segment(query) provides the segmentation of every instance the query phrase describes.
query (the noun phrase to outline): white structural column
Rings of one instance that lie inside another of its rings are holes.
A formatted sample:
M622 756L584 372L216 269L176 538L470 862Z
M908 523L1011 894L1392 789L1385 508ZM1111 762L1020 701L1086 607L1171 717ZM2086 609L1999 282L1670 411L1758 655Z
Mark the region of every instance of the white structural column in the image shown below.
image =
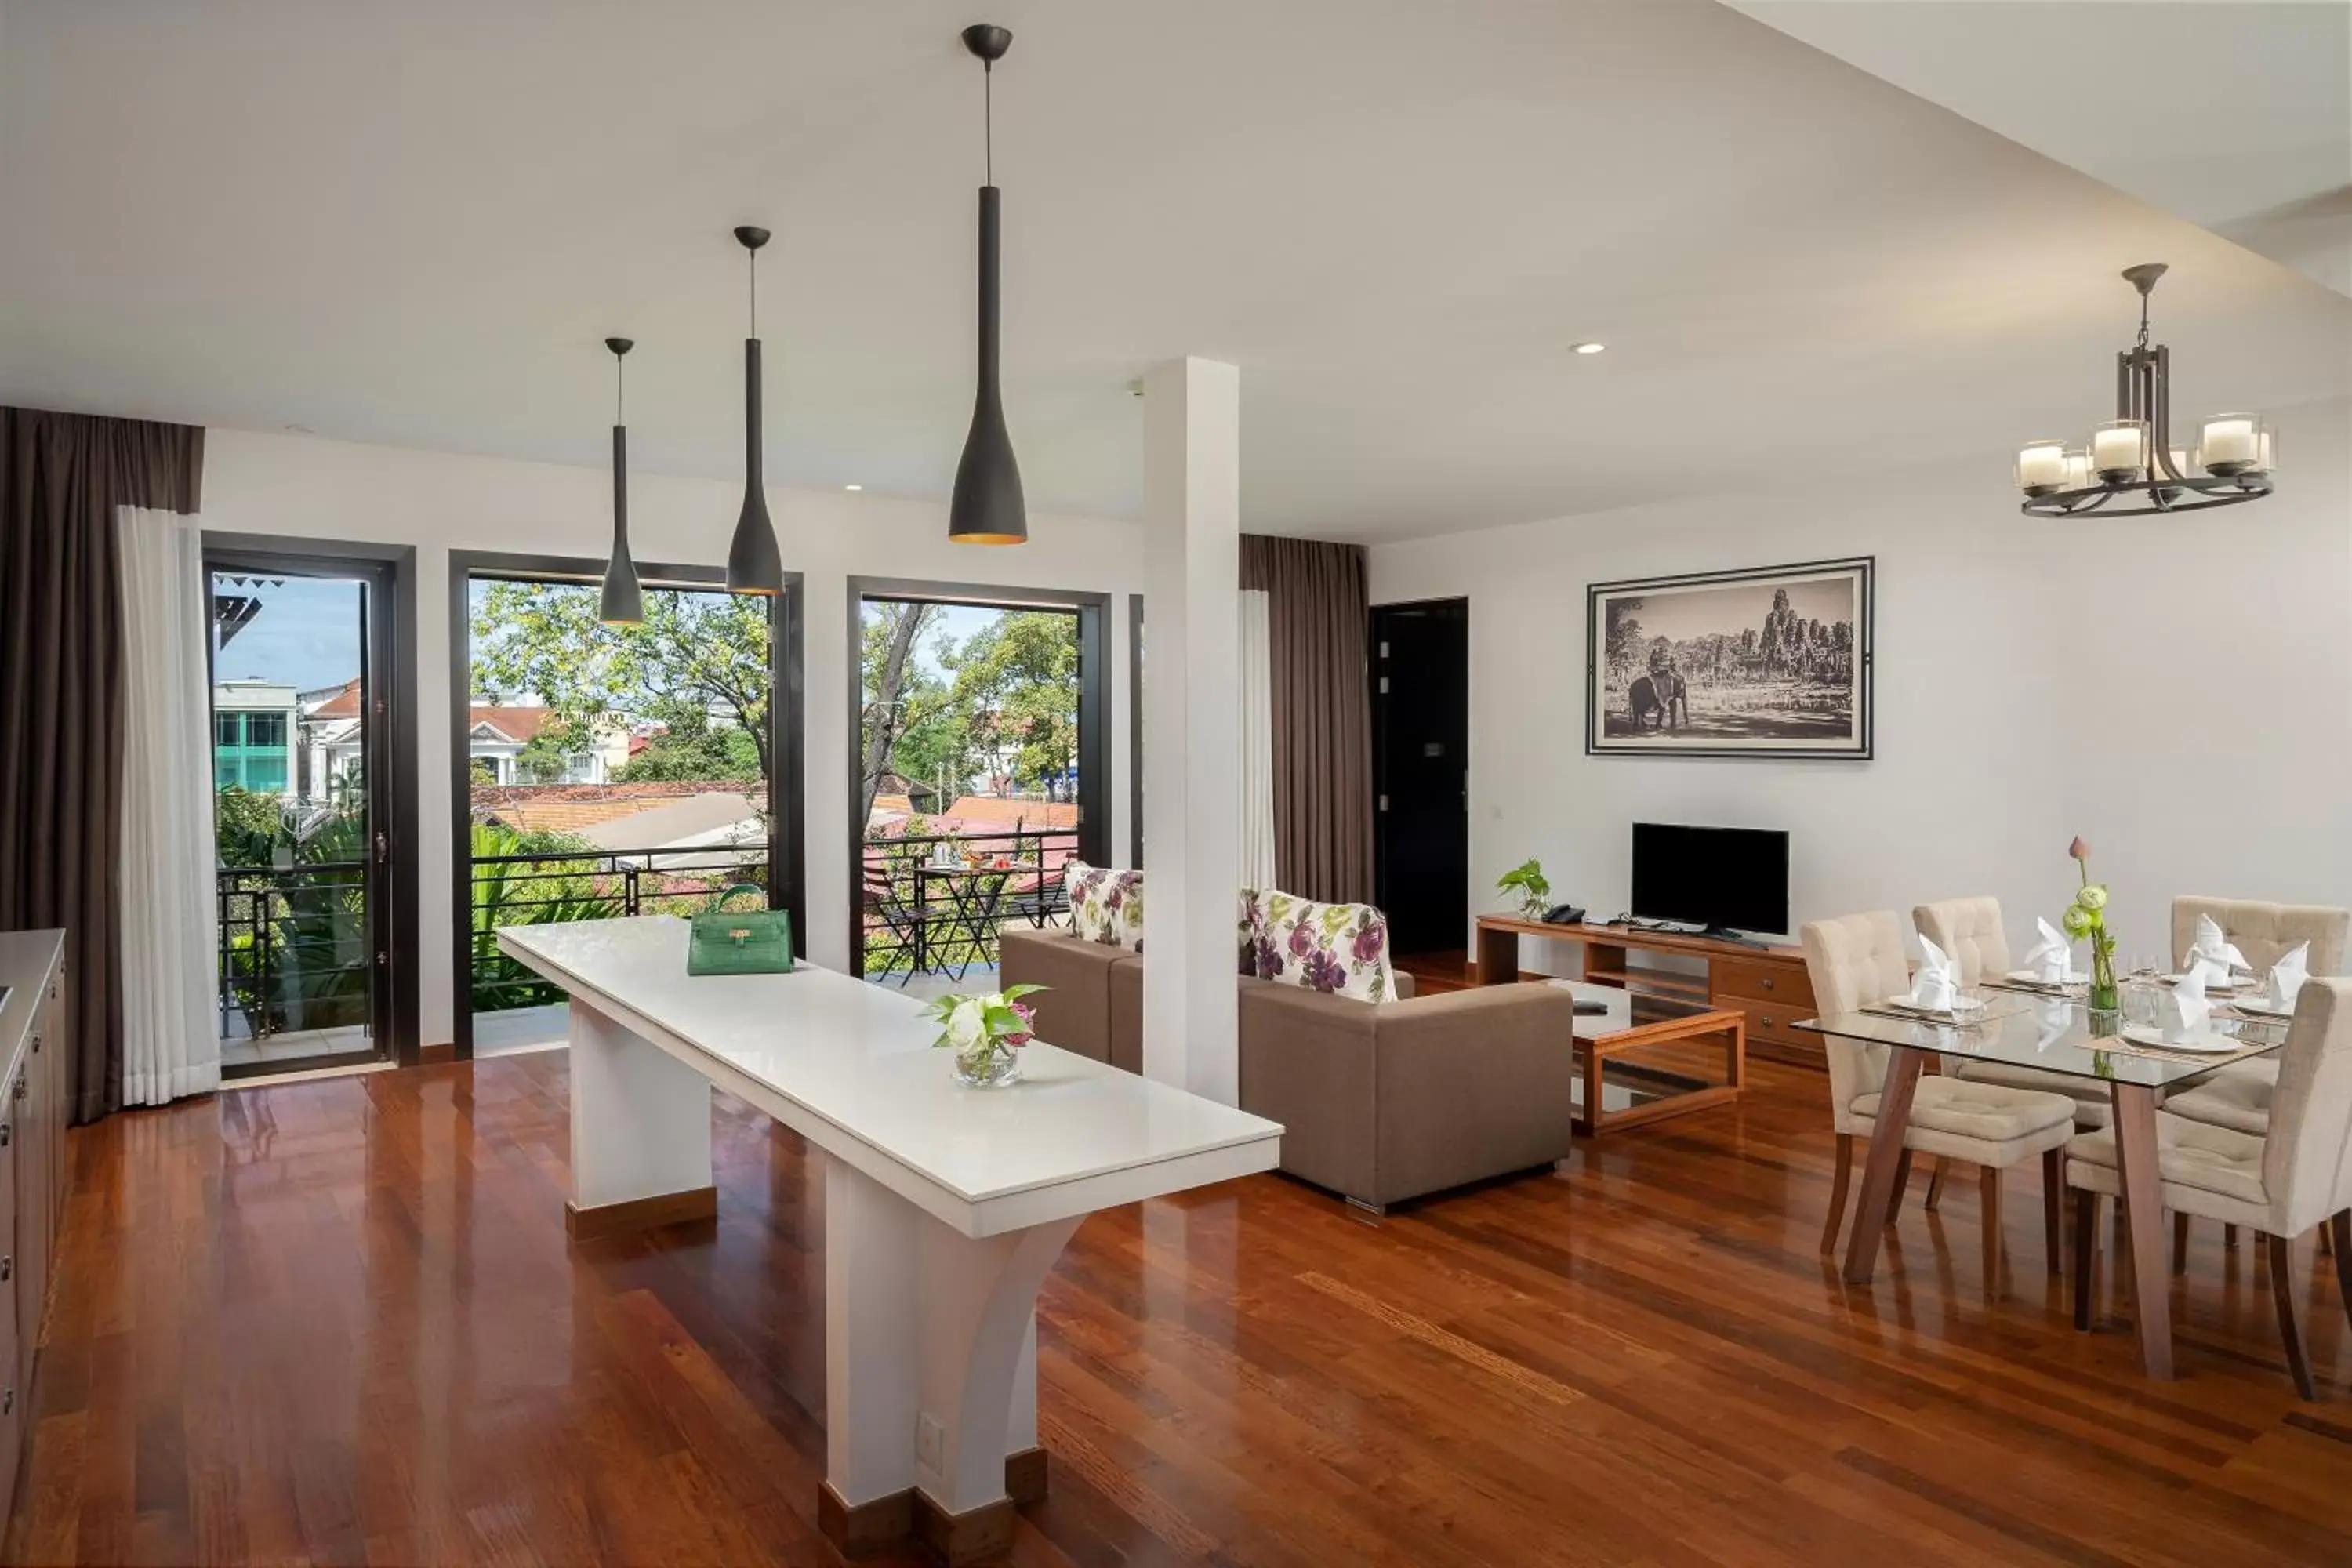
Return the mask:
M1189 357L1156 366L1144 376L1144 500L1146 546L1143 711L1145 840L1148 868L1143 1066L1145 1075L1231 1106L1238 1100L1236 929L1240 847L1239 534L1238 369L1229 364Z

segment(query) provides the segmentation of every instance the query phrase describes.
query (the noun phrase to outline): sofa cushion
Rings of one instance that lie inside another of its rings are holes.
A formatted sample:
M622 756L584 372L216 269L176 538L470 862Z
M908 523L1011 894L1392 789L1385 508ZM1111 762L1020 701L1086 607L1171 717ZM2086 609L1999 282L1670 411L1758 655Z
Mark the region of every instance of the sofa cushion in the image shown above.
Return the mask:
M1073 858L1065 864L1064 873L1072 917L1072 931L1082 940L1140 952L1143 930L1142 874L1139 870L1093 867Z
M1385 915L1365 904L1322 904L1270 889L1259 897L1252 946L1253 970L1258 978L1361 1001L1384 1002L1396 996Z

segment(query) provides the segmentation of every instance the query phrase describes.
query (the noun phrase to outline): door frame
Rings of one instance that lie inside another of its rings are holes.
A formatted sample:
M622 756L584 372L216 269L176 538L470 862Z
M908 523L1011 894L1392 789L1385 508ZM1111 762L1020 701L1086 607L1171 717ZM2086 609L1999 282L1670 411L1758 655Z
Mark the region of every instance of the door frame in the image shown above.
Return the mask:
M1379 641L1382 613L1459 605L1465 637L1464 679L1464 733L1462 822L1465 875L1463 892L1465 918L1461 936L1466 952L1478 904L1470 882L1472 816L1470 801L1471 662L1467 643L1473 605L1470 595L1459 594L1378 602L1368 605L1366 662L1371 759L1374 900L1383 909L1391 908L1387 882L1387 813L1382 807L1386 784L1385 764L1386 718L1381 686L1383 677Z
M847 580L846 650L848 824L849 869L846 906L849 973L863 976L863 844L866 825L859 813L863 789L863 607L867 599L919 600L984 608L1066 610L1077 616L1079 656L1078 856L1091 864L1108 864L1110 849L1111 781L1109 777L1110 666L1108 616L1113 596L1108 592L1026 588L874 576L852 576Z
M378 1056L412 1067L421 1058L421 1003L418 843L416 549L402 545L204 530L202 536L207 597L215 570L293 575L357 576L372 582L384 604L367 622L366 683L376 711L362 732L362 763L376 852L370 879L371 930L379 973L372 1012L378 1029ZM269 1073L349 1063L348 1054L268 1064ZM217 683L207 637L208 689Z
M448 598L452 874L452 1056L459 1061L474 1058L470 999L472 866L470 847L471 781L468 747L471 686L470 586L477 576L544 582L600 583L606 563L582 557L504 552L451 550L449 553ZM787 570L771 614L770 648L772 775L769 782L769 904L790 913L796 953L807 952L804 763L804 576ZM637 563L639 580L646 588L724 589L724 567Z

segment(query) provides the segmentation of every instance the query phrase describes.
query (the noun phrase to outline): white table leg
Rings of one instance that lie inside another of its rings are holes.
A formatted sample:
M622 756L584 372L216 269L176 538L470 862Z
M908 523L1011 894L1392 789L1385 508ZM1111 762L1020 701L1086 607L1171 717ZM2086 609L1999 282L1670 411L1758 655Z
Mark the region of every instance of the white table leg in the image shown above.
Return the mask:
M1036 1447L1035 1298L1046 1274L1080 1221L1076 1217L977 1241L951 1230L841 1161L826 1162L827 1475L819 1519L844 1551L875 1550L910 1529L952 1563L993 1550L1011 1538L1007 1460Z
M636 1226L706 1216L715 1211L711 1148L711 1085L702 1075L575 998L570 1005L571 1052L572 1195L569 1220L574 1237L601 1235Z

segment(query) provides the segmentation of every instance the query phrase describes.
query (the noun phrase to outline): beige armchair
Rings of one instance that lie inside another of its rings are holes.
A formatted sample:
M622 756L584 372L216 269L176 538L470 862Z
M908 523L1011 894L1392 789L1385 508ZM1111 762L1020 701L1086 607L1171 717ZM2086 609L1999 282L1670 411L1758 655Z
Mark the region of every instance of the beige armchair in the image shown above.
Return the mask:
M2073 1132L2076 1102L2062 1095L1930 1074L1916 1082L1896 1185L1898 1200L1911 1153L1921 1152L1974 1163L1981 1168L1982 1251L1987 1294L1999 1294L2001 1281L2001 1172L2038 1154L2044 1162L2046 1250L2055 1272L2061 1242L2059 1153ZM1817 1005L1823 1015L1859 1010L1908 989L1908 965L1898 918L1890 910L1805 924L1801 936ZM1855 1142L1872 1137L1890 1049L1824 1035L1837 1146L1830 1211L1820 1247L1824 1257L1834 1251L1850 1184Z
M2315 1399L2315 1389L2303 1344L2295 1290L2294 1241L2326 1221L2330 1229L2339 1292L2352 1315L2352 980L2314 979L2303 988L2284 1047L2277 1054L2276 1090L2261 1136L2160 1112L2157 1116L2160 1202L2176 1213L2253 1227L2267 1237L2269 1271L2284 1349L2302 1398ZM2118 1196L2121 1186L2112 1131L2079 1135L2065 1147L2066 1180L2075 1191L2075 1326L2089 1328L2099 1198Z
M1921 935L1957 958L1964 984L1976 985L1985 977L2002 978L2014 967L1997 897L1979 896L1916 906L1913 917ZM2113 1109L2104 1087L2074 1077L2012 1064L1972 1061L1957 1064L1957 1075L1965 1080L1998 1084L2068 1096L2075 1101L2075 1124L2084 1128L2108 1125ZM1945 1173L1939 1163L1932 1181L1926 1206L1937 1208Z
M2352 910L2325 906L2301 906L2188 896L2173 900L2171 921L2174 959L2192 947L2199 916L2211 916L2254 969L2263 972L2294 946L2308 942L2308 973L2315 976L2342 974L2347 933L2352 931ZM2281 1058L2275 1055L2225 1067L2195 1087L2171 1095L2163 1104L2168 1113L2259 1137L2268 1123Z

